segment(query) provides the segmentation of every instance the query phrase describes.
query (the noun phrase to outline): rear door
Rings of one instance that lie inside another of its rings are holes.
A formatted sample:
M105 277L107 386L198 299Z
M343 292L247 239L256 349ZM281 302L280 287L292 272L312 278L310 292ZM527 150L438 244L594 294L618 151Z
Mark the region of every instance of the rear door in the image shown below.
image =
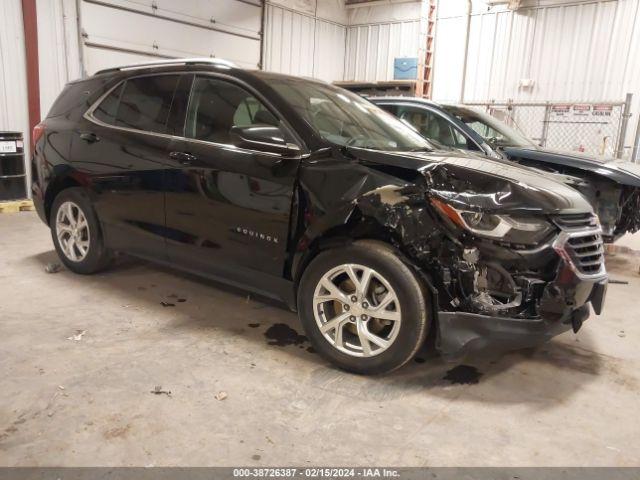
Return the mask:
M72 162L77 171L77 180L91 188L94 204L108 244L112 248L151 258L166 259L165 237L164 172L171 138L167 133L167 123L174 95L180 76L176 74L142 76L125 80L116 86L84 116L73 135Z
M241 148L235 145L230 131L233 126L267 125L278 126L286 130L277 114L257 92L232 79L209 75L201 75L194 78L182 138L171 143L170 168L167 173L166 224L170 234L168 249L170 260L188 269L212 276L222 275L228 280L256 286L261 290L270 290L269 283L282 276L288 236L293 189L299 163L298 158L284 158L280 155L257 149Z

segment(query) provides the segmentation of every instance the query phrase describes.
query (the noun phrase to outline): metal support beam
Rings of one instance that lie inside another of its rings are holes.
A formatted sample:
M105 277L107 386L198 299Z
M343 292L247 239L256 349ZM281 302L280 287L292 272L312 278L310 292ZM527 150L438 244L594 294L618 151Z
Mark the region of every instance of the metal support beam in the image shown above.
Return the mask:
M30 129L25 138L31 139L33 129L40 121L40 96L39 73L38 42L36 0L22 0L23 23L25 43L26 63L26 71L28 95L28 105L29 125Z
M625 139L631 113L630 111L631 109L632 97L632 93L627 93L625 101L624 108L622 115L622 119L618 142L615 154L616 158L622 158L624 151L624 145L626 138Z
M639 114L637 129L636 127L635 139L633 149L631 156L631 161L638 163L640 163L640 116Z
M462 70L461 85L459 99L459 103L464 103L465 90L466 86L467 66L468 60L469 46L470 40L471 18L472 10L473 6L472 4L472 0L467 0L466 25L465 42L464 49Z

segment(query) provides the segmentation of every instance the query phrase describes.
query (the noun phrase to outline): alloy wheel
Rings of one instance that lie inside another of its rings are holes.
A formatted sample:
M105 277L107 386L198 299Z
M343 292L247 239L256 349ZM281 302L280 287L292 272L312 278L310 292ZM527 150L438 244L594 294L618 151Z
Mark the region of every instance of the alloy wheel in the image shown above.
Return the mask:
M372 268L356 264L344 264L333 268L322 276L315 289L313 300L314 316L318 327L326 340L339 351L355 357L372 357L386 351L393 343L399 333L401 320L401 310L398 296L388 280Z
M90 245L90 229L85 215L81 209L76 203L70 201L66 201L59 206L56 218L56 234L61 249L68 260L75 262L80 262L86 258Z

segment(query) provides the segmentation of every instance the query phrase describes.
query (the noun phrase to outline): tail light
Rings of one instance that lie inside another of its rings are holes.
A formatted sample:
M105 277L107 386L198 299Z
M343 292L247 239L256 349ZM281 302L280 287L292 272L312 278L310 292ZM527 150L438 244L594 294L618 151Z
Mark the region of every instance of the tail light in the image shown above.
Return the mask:
M40 138L41 138L45 131L45 127L43 123L40 123L34 127L32 134L32 142L31 146L32 148L32 152L35 151L35 146Z

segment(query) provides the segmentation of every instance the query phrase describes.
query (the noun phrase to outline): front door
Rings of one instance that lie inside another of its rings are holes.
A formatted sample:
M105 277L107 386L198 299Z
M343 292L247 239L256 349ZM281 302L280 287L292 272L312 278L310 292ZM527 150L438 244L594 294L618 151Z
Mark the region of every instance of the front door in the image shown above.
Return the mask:
M268 125L281 125L274 111L268 108L247 88L229 80L205 75L194 77L182 140L173 140L170 149L170 168L167 172L166 223L168 234L168 252L170 260L190 270L214 276L224 276L228 281L244 284L264 284L282 276L288 237L292 196L299 160L264 151L250 150L235 146L230 130L235 126Z

